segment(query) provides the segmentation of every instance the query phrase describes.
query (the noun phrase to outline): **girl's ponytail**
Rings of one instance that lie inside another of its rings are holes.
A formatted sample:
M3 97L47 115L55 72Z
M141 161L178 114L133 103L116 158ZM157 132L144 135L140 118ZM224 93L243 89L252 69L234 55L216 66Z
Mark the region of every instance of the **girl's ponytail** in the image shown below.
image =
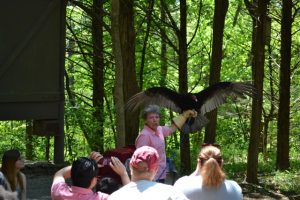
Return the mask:
M223 161L221 155L220 150L217 148L213 146L207 146L202 149L199 155L199 160L201 167L201 175L203 180L203 186L210 187L217 187L222 183L224 182L225 178L225 173L222 171L221 166Z

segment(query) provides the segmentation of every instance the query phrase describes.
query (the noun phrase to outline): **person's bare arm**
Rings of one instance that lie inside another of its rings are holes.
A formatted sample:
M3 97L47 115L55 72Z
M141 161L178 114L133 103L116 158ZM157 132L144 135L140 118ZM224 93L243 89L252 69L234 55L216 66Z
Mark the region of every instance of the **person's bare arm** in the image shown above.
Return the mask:
M170 125L169 126L171 129L171 133L173 133L177 130L177 126L173 123Z
M125 167L123 163L116 157L111 157L111 162L109 163L111 168L121 177L122 183L124 185L128 184L130 181L130 180Z
M67 179L71 177L71 166L66 166L68 167L65 167L56 172L54 176L53 183L60 182L65 182L65 179Z

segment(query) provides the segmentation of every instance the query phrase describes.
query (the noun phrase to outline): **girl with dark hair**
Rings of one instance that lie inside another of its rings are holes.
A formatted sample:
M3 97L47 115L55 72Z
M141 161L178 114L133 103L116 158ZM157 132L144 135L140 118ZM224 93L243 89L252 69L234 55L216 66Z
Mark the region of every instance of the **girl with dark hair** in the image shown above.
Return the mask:
M227 200L242 200L243 198L241 187L234 181L225 179L225 174L222 169L223 161L219 147L215 145L204 145L199 154L198 159L197 167L194 173L189 176L185 176L179 179L175 182L174 186L180 190L191 200L205 199L208 200L220 200L218 199Z
M26 198L26 178L24 174L20 171L24 166L24 162L19 151L15 149L14 149L4 152L2 159L2 166L0 174L0 185L1 185L8 191L17 192L19 200L25 200Z

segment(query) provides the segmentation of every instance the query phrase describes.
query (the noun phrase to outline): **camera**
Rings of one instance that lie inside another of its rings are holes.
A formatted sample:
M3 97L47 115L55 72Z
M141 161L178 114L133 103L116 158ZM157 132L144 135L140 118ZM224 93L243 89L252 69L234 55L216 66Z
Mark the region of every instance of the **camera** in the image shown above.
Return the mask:
M105 166L109 165L110 161L111 163L111 158L107 157L104 157L100 159L98 163L104 167Z

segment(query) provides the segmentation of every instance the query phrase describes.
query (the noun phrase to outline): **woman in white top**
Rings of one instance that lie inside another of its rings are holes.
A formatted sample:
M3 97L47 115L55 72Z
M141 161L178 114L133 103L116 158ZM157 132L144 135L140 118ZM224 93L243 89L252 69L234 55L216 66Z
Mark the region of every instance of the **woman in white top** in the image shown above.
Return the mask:
M15 149L14 149L4 152L2 159L2 166L0 174L0 185L2 185L3 186L5 190L17 193L18 197L19 200L26 200L26 178L24 174L20 171L24 166L24 160L23 160L19 151Z
M118 200L122 199L127 200L127 199L134 200L188 200L183 193L175 189L173 186L155 182L153 180L158 169L159 161L159 155L157 152L157 150L149 146L143 146L136 149L130 161L131 178L131 182L124 186L120 189L111 194L108 198L110 200Z
M241 187L234 181L225 179L225 174L222 170L223 161L219 147L219 146L209 144L205 144L202 148L200 154L199 152L197 167L194 173L189 176L185 176L179 179L175 182L174 186L180 190L191 200L205 199L206 200L220 200L218 199L227 200L242 200L243 198Z

